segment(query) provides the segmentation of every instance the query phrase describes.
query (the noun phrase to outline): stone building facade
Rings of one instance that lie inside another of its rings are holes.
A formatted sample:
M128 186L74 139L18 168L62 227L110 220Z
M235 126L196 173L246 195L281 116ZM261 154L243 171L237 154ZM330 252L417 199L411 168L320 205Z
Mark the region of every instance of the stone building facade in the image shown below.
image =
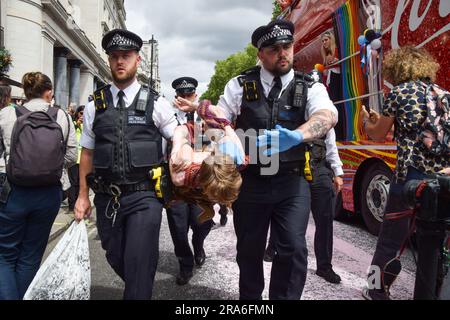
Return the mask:
M124 6L124 0L1 0L0 25L3 31L1 41L13 56L13 66L9 73L10 78L20 80L25 72L40 71L48 75L52 80L54 84L55 103L65 108L71 104L78 106L88 103L88 98L98 86L110 81L110 74L106 55L101 48L101 39L106 32L115 28L125 28L126 14ZM13 88L13 97L23 97L23 92L18 88Z

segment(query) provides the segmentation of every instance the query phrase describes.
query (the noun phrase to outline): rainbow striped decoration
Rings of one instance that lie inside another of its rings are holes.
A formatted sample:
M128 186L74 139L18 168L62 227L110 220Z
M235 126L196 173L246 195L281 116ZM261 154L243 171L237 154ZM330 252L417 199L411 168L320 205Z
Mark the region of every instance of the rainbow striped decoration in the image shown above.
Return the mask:
M358 19L359 0L350 0L340 7L335 13L333 19L336 37L336 41L339 45L340 60L350 56L356 52L360 51L360 46L358 43L358 38L362 33ZM364 95L365 93L365 87L364 76L361 67L361 59L359 54L341 63L341 71L343 95L343 100L345 100ZM338 105L339 112L344 112L345 116L339 119L346 118L344 124L346 136L345 141L355 141L364 140L366 137L362 130L358 125L359 121L359 114L362 103L361 98L347 103Z

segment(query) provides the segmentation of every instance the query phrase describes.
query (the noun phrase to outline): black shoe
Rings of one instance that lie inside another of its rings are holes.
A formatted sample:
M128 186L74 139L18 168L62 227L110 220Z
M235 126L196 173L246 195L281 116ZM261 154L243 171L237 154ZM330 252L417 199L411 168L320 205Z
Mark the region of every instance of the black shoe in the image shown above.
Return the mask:
M223 226L225 226L227 223L228 219L226 214L222 215L221 216L220 221L220 225Z
M269 245L266 249L265 252L263 260L266 262L273 262L274 257L275 255L275 251L272 246Z
M206 259L206 255L204 249L202 249L199 255L195 255L194 259L197 266L200 267L204 264Z
M220 206L219 214L221 215L220 222L221 226L225 226L226 225L228 220L227 216L228 212L228 208L225 206Z
M391 300L391 299L388 292L387 294L384 290L380 289L379 290L375 289L370 289L366 287L364 287L362 291L362 295L364 299L369 300Z
M184 285L188 284L190 280L193 276L193 273L191 272L184 272L180 271L180 272L177 276L176 281L177 285Z
M323 278L328 282L335 284L339 284L341 281L341 280L340 276L335 273L332 268L328 268L330 269L322 270L317 270L315 274Z

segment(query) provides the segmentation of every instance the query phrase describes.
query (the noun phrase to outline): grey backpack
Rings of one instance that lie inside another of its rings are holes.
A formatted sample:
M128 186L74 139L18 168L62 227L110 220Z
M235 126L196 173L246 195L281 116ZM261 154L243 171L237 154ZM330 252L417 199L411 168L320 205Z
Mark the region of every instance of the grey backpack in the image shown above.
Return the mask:
M9 182L16 185L26 187L32 187L55 186L60 185L60 181L62 174L66 149L67 141L64 137L61 126L56 122L58 109L50 106L47 112L40 111L32 112L22 106L17 106L16 111L17 119L14 125L11 138L10 155L6 170Z

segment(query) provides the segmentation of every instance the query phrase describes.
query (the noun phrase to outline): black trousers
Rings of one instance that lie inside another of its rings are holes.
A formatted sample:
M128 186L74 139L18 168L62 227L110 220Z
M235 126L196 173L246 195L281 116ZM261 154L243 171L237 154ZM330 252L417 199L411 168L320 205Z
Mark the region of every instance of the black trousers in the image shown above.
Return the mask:
M202 212L201 208L196 205L178 201L165 211L167 211L168 224L171 236L173 241L175 252L180 264L180 271L185 272L192 272L194 264L194 256L200 255L203 249L204 241L213 226L213 221L211 220L207 221L202 224L198 224L198 217ZM190 226L193 232L192 239L192 244L194 252L194 255L189 244L188 234L189 228Z
M71 186L68 191L68 198L69 210L73 210L77 199L78 197L80 185L79 187L79 165L77 164L68 169L68 173L69 179Z
M331 170L325 166L322 166L317 169L315 178L311 186L311 209L316 228L314 240L314 247L317 264L317 270L324 270L332 268L333 238L334 205L336 196L333 187L333 174Z
M103 249L105 250L107 260L116 273L125 281L124 300L144 300L151 299L153 284L156 272L159 255L159 238L162 215L162 205L156 197L154 192L147 192L135 192L122 195L120 202L121 206L113 226L111 217L112 209L111 196L100 194L96 195L94 201L97 212L97 226Z
M333 238L333 229L335 197L333 186L333 175L332 170L325 166L320 166L315 173L316 176L313 183L310 184L311 196L311 209L316 228L314 239L314 248L317 265L317 270L324 270L332 268ZM271 235L269 241L269 245L274 249L276 240L271 227Z
M250 173L244 173L242 186L239 197L233 206L233 215L235 231L237 236L237 261L240 270L239 287L241 300L260 300L264 287L264 279L263 260L269 224L272 224L272 230L277 240L275 246L277 253L273 261L269 291L269 299L300 300L306 279L307 271L307 249L305 236L308 223L310 208L310 187L303 177L290 174L286 174L269 177L256 176Z
M372 262L372 267L378 267L381 272L382 279L379 280L383 287L390 287L400 272L402 267L400 260L396 258L403 244L408 240L411 219L410 217L394 220L384 218L379 234L376 248ZM391 183L385 214L403 212L409 209L403 200L402 194L405 182L399 183ZM408 172L406 180L417 179L421 179L426 176L415 169L410 168Z

